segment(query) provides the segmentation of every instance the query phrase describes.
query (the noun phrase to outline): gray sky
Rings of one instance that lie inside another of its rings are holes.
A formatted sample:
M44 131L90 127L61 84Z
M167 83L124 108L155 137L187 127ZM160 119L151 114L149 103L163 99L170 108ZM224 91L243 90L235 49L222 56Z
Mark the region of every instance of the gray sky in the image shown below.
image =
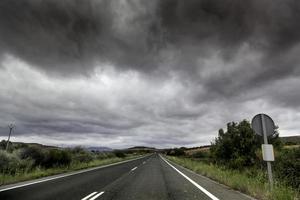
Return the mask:
M16 124L13 140L58 145L95 145L121 148L137 145L143 145L159 147L194 146L209 144L212 139L217 136L217 131L231 121L251 120L254 115L261 112L269 114L280 127L281 136L300 135L300 88L300 2L296 0L244 0L190 0L186 1L174 0L142 0L138 1L82 0L0 0L0 125L0 139L7 138L7 124L12 122Z

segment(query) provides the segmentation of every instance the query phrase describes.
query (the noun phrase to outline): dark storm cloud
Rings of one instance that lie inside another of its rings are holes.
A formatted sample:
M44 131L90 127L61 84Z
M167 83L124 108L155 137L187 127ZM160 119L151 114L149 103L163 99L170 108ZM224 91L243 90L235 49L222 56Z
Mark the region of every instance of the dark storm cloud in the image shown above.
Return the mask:
M180 75L182 80L187 80L192 85L203 84L209 95L198 94L195 101L202 101L213 98L226 98L235 95L241 91L261 86L275 79L288 77L292 75L299 75L299 64L298 51L291 50L299 44L300 30L298 23L300 19L300 4L297 0L277 1L246 1L230 0L226 1L214 0L191 0L185 1L177 0L155 1L113 1L79 0L57 1L21 0L15 1L5 0L0 2L0 50L1 54L10 53L47 72L63 75L87 75L92 74L97 62L110 63L118 69L132 69L142 72L163 71L163 77L172 71ZM202 73L204 67L203 60L208 59L216 54L225 65L216 73L211 73L205 77L199 77L198 72ZM251 54L257 52L261 55L259 59L246 63L236 61L237 69L233 72L227 68L236 58L243 45L248 45L248 51L244 54Z
M197 69L201 69L204 65L193 62L197 59L209 58L214 52L218 52L222 60L224 66L218 72L203 78L201 80L196 76L200 83L205 85L208 95L206 98L211 99L215 94L218 98L225 97L227 98L252 88L256 88L275 80L290 76L299 76L299 49L292 50L299 45L300 37L300 27L297 25L300 19L300 3L296 1L235 1L237 0L223 1L198 0L192 1L170 1L162 1L160 6L162 27L166 30L166 37L168 41L175 44L178 48L182 48L184 53L181 58L180 67L189 69L192 73L191 78ZM240 58L258 52L262 57L246 62L235 62L237 66L234 71L227 68L237 59L237 53ZM249 50L243 54L238 54L243 45L247 45Z
M257 112L268 111L277 108L273 113L279 115L283 108L297 110L300 105L298 90L300 71L300 28L298 24L300 20L300 2L296 0L244 0L165 0L141 1L82 0L0 0L0 71L0 79L7 85L0 85L0 121L3 125L15 120L18 125L19 135L32 133L49 135L62 133L71 135L98 134L104 137L113 136L120 142L124 142L124 136L134 138L137 144L151 143L164 146L168 145L191 144L201 134L208 135L230 121L249 117ZM1 131L0 135L5 135L7 130ZM181 139L185 133L186 141ZM69 77L61 80L61 76Z
M190 71L200 67L196 65L195 60L200 57L205 57L210 55L212 51L221 51L224 60L230 60L242 44L249 43L252 48L263 52L267 64L275 57L284 53L299 42L300 32L298 24L300 20L300 4L297 0L277 1L246 1L230 0L226 1L214 0L193 0L183 1L177 0L155 1L150 2L144 1L126 1L122 5L121 1L71 0L65 1L51 0L3 0L0 4L0 27L1 53L11 53L49 72L59 72L65 74L87 74L93 70L94 62L98 61L112 63L118 67L129 68L144 71L150 71L159 67L162 60L161 52L165 50L171 51L181 49L185 52L175 59L175 68L185 68ZM120 14L127 8L131 9L124 15ZM267 65L265 70L270 70L274 68ZM293 63L287 68L294 68ZM133 16L129 16L131 11Z
M1 53L10 53L19 57L32 64L36 65L49 72L57 72L65 74L85 74L93 70L94 61L109 62L123 66L129 66L136 68L141 65L146 65L150 60L146 57L154 48L156 37L152 36L158 30L153 23L146 24L147 30L134 30L134 32L143 32L144 36L138 35L126 35L122 36L119 30L115 30L114 23L114 17L118 11L114 7L116 3L109 1L77 0L60 1L56 0L52 1L26 0L15 1L5 0L0 2L0 25ZM145 24L149 13L145 11L138 16ZM136 26L135 29L143 29L143 26ZM132 3L132 6L140 6ZM145 2L145 6L150 3ZM132 23L138 23L133 20Z
M162 26L167 31L169 40L175 43L180 42L196 42L196 44L202 44L197 42L208 40L210 45L214 44L223 48L225 59L227 54L235 50L235 47L245 42L249 42L256 48L264 48L270 54L277 54L282 50L288 49L299 42L300 29L298 27L300 3L294 0L282 1L255 1L246 1L230 0L226 1L216 0L200 0L179 1L168 0L166 1L160 1L159 7Z

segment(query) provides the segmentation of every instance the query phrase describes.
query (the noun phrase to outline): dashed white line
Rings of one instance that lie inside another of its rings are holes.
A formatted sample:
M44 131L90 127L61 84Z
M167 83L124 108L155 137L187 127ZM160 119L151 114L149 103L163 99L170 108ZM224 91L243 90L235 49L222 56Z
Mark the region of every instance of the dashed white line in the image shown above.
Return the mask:
M176 168L172 165L160 155L160 158L163 160L176 171L190 182L199 189L213 200L219 200L219 199L209 192L204 188L191 179Z
M94 195L98 193L96 192L94 192L90 194L82 199L80 200L86 200L93 196Z
M135 167L130 170L133 171L137 169L137 167Z
M88 200L94 200L103 194L105 192L100 192L100 193L96 195L90 199Z
M94 200L100 196L105 192L103 191L99 193L98 192L94 192L90 194L82 199L80 200Z
M145 162L144 160L143 164L147 163Z

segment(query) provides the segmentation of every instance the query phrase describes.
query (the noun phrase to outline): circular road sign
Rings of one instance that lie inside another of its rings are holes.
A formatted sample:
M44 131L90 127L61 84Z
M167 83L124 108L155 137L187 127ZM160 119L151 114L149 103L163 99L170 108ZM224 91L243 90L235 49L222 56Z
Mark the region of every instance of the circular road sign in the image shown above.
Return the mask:
M275 131L275 125L273 120L272 119L272 118L265 114L257 114L252 120L252 124L251 122L252 128L256 134L263 136L263 121L261 120L264 120L264 122L266 130L266 135L269 136L273 135Z

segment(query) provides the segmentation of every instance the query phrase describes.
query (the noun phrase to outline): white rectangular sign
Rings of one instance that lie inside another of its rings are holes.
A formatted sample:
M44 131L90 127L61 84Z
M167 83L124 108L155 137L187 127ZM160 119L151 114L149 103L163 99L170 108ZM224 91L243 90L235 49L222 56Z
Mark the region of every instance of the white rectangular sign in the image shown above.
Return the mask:
M263 160L266 161L273 161L275 160L274 157L273 145L269 144L262 144L262 150Z

